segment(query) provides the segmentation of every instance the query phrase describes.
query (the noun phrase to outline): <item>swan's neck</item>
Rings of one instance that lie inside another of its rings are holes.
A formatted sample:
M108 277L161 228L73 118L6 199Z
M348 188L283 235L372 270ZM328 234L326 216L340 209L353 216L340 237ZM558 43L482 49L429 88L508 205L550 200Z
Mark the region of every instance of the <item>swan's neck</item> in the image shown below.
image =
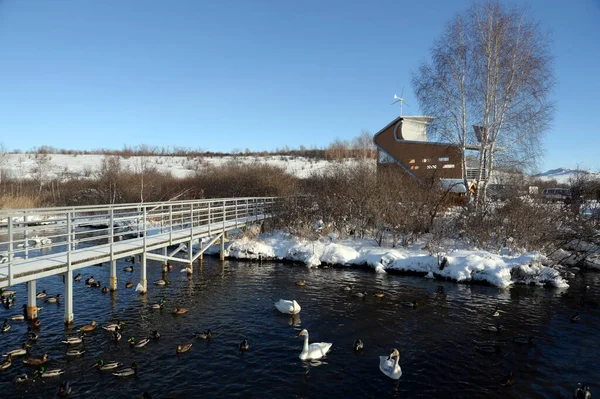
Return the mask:
M304 333L304 341L303 352L308 352L309 342L309 337L307 332L305 335Z
M393 372L396 372L398 370L399 360L399 356L395 356L395 361L394 365Z

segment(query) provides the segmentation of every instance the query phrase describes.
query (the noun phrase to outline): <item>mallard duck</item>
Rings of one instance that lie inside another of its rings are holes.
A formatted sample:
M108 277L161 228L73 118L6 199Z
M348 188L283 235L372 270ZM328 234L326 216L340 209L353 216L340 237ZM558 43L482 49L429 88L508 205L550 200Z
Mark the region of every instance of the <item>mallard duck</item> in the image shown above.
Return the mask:
M163 279L159 280L158 280L154 282L154 284L159 286L163 286L167 284L167 281Z
M59 302L61 298L61 294L57 294L57 295L53 297L49 297L45 298L45 302L51 303L55 303Z
M362 298L366 297L368 295L366 291L362 291L364 292L357 292L352 294L353 297Z
M305 286L306 284L305 280L300 280L302 281L297 281L296 280L295 285L300 286Z
M177 353L182 353L186 352L190 350L193 344L189 343L190 344L178 345L177 348Z
M186 268L182 269L181 270L182 273L186 273L190 275L193 274L193 269L191 265L187 266Z
M492 317L499 317L500 315L500 313L498 308L496 305L496 307L493 313L492 312Z
M47 294L46 290L43 290L43 291L37 294L36 293L36 298L44 298L48 295Z
M514 382L513 374L512 371L509 371L508 375L504 376L500 381L500 385L504 386L508 386L513 384Z
M27 374L24 373L19 375L14 379L14 383L20 384L23 383L27 383L35 381L33 380L35 379L29 378Z
M41 325L41 320L38 318L37 318L32 321L32 327L35 328L39 328Z
M71 349L66 352L66 356L73 357L80 356L84 354L85 352L85 350L81 350Z
M89 285L95 282L95 280L93 276L90 276L92 277L86 279L85 282L86 285Z
M379 367L381 372L387 376L392 379L397 380L402 376L402 371L399 365L400 354L397 349L393 349L392 353L388 356L380 356L380 362Z
M57 394L57 396L62 397L64 397L69 396L72 390L69 381L65 381L60 384Z
M374 294L375 297L382 298L385 296L384 292L378 292Z
M94 365L94 367L98 367L99 370L103 371L112 370L122 366L123 364L120 362L115 361L111 361L105 362L104 360L100 359Z
M17 314L15 315L9 316L10 320L17 321L23 321L25 318L26 317L22 314Z
M416 300L412 300L414 301L406 301L402 302L402 306L406 307L415 308L418 306L418 301Z
M122 337L121 333L119 332L119 328L116 329L116 330L112 332L112 340L115 342L119 342Z
M148 344L150 340L149 338L145 338L139 341L136 341L135 337L131 337L128 341L130 343L130 347L133 348L140 348Z
M159 309L163 308L164 305L166 301L164 299L160 299L158 303L154 304L151 304L150 307L152 309Z
M23 363L28 365L31 366L37 366L41 365L45 363L49 360L49 358L47 354L43 354L40 358L30 358L26 360L23 361Z
M103 294L107 294L108 293L108 289L105 285L105 287L103 287L101 291Z
M97 324L95 320L92 320L91 324L82 326L79 330L81 332L90 332L95 330L97 326Z
M364 346L362 341L360 339L356 339L353 347L355 352L357 352L363 349Z
M3 333L9 331L11 329L11 325L8 323L8 319L5 319L2 326L2 331Z
M196 339L202 339L207 340L212 338L212 334L210 330L208 330L205 332L196 333L194 334Z
M128 272L132 272L134 271L134 267L132 266L126 266L128 267L124 267L123 270L123 271Z
M7 297L13 295L13 297L16 293L16 292L11 290L7 290L0 288L0 296L5 297Z
M111 324L101 327L107 331L112 332L116 331L116 330L121 328L125 323L119 320L115 323Z
M173 314L180 315L184 314L188 312L188 309L186 308L174 308L172 311Z
M126 281L125 287L126 289L133 288L133 282L129 281L127 283Z
M13 357L22 356L28 354L30 345L26 343L23 343L21 348L15 349L10 351L5 355L3 356L8 356Z
M585 386L585 388L583 388L581 384L578 384L578 388L576 389L575 396L573 396L577 399L591 399L592 397L589 386Z
M79 336L75 337L69 337L62 341L61 342L68 345L80 344L84 342L85 334L86 333L80 332Z
M580 320L580 316L578 312L575 312L574 314L570 316L570 322L574 323Z
M304 343L302 351L299 357L302 360L315 360L320 359L325 356L330 349L333 343L327 343L321 342L309 344L309 334L307 330L303 329L297 336L304 336Z
M239 345L240 352L241 351L245 351L249 349L249 344L247 339L243 339Z
M39 337L39 335L35 332L33 331L31 327L28 327L28 340L31 341L37 341Z
M528 336L530 337L521 336L523 337L519 337L513 338L513 342L520 345L524 345L535 346L535 337L533 336Z
M48 369L44 366L42 365L37 371L36 369L36 374L40 375L43 378L50 378L57 377L64 373L64 369Z
M301 311L301 307L300 306L296 301L297 300L290 300L280 299L279 301L275 302L274 306L282 313L287 314L297 314Z
M154 330L151 333L151 338L157 340L155 339L159 339L161 336L159 332L160 331Z
M4 370L8 368L12 365L12 356L9 355L5 361L0 363L0 370Z
M79 281L83 278L82 277L81 273L79 273L74 277L74 281Z
M133 362L131 366L131 367L118 370L112 373L114 376L121 377L125 377L132 376L137 374L138 366L136 362Z

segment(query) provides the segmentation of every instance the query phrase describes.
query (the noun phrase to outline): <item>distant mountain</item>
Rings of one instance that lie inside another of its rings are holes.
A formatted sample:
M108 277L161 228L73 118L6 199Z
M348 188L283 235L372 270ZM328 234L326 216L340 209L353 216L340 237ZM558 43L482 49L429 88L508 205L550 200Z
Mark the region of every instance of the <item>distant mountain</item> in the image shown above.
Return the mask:
M600 173L584 169L557 168L539 174L533 175L534 178L538 178L544 180L555 180L559 183L563 183L564 184L568 183L577 176L583 176L591 178L600 178Z

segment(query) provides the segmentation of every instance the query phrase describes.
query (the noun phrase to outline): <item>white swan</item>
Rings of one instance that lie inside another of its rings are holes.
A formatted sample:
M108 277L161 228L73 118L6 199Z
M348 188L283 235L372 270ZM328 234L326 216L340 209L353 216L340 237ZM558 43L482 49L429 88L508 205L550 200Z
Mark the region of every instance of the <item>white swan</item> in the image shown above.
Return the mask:
M294 300L290 300L280 299L279 301L274 304L277 309L278 310L282 313L289 314L298 314L301 310L301 308L299 304Z
M309 344L309 335L307 330L303 329L297 336L305 336L303 349L299 357L302 360L312 360L321 359L330 349L333 343L326 343L322 342Z
M402 375L402 371L399 365L400 354L397 349L393 349L392 353L388 356L380 356L380 362L379 367L382 372L387 376L395 380L399 379Z

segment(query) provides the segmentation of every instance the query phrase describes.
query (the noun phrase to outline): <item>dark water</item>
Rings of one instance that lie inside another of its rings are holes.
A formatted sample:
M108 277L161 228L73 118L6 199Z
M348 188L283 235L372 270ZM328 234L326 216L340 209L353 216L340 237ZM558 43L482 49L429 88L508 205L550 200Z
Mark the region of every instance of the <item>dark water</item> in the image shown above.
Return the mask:
M330 268L309 270L303 266L228 261L222 264L215 258L206 258L190 279L177 268L169 274L170 286L156 287L151 282L161 278L160 263L148 263L149 294L144 297L124 287L126 280L139 281L139 269L130 274L120 270L127 264L119 263L119 292L113 295L85 287L83 282L74 283L75 328L96 319L100 327L118 319L125 320L124 339L116 345L110 341L110 334L100 328L90 334L84 345L86 353L78 359L65 359L66 346L60 342L69 331L63 325L63 304L42 304L40 339L30 350L33 357L47 352L51 358L48 368L66 368L66 373L58 379L47 379L24 385L12 384L16 374L33 372L17 358L10 369L0 372L0 391L3 397L54 398L60 381L70 380L75 398L137 398L146 390L154 397L218 397L327 398L334 397L380 398L391 397L418 398L474 397L497 398L552 398L571 397L578 382L586 382L599 393L600 273L580 275L566 291L517 286L506 290L483 286L458 284L408 276L376 275L372 271ZM303 341L297 334L303 327L309 330L311 341L333 342L332 351L319 363L305 363L298 359ZM139 375L123 379L90 368L98 358L140 364ZM389 354L392 348L400 349L403 375L396 383L378 370L378 356ZM11 320L12 330L0 337L0 353L17 348L24 342L27 322ZM303 308L298 320L276 312L273 304L279 298L296 299ZM142 349L130 349L125 339L130 336L145 337L156 328L163 336ZM62 278L55 276L38 281L38 289L54 294L63 290ZM11 310L0 309L1 316L16 315L27 298L25 284L12 288L17 291L17 302ZM84 268L83 275L108 283L109 266ZM491 315L497 304L503 312L499 319L506 329L500 334L481 330L495 321ZM536 347L512 343L513 336L536 335ZM193 332L211 328L214 335L210 342L194 340ZM492 354L478 353L476 345L498 344L501 352ZM354 298L352 291L385 292L385 297ZM512 387L499 386L499 379L512 370L516 381ZM151 311L147 305L165 297L169 305L162 311ZM366 348L357 355L351 350L354 339L361 338ZM194 342L190 352L177 356L176 345ZM190 308L186 315L176 316L169 313L173 306ZM244 337L249 340L250 350L240 354L238 344ZM416 299L421 305L415 309L403 307L401 302ZM582 315L578 323L569 323L569 317L576 310ZM356 286L350 293L339 289L350 283ZM306 287L294 285L296 280L306 280Z

